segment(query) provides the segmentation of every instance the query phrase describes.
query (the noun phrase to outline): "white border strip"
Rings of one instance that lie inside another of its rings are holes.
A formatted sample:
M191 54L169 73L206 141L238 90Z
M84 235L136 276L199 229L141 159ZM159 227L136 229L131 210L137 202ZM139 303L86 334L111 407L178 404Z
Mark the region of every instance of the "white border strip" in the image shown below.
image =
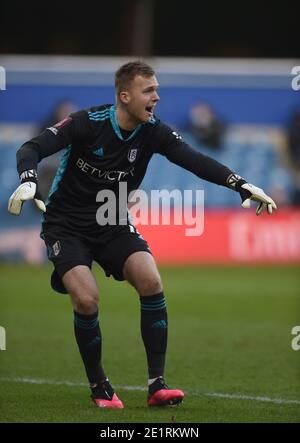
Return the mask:
M292 67L300 64L300 60L294 59L263 59L247 58L243 59L233 58L209 58L156 57L146 59L160 74L164 73L169 74L202 74L207 75L211 74L226 75L269 75L281 76L291 72ZM124 57L109 57L63 56L27 55L0 55L0 65L11 71L34 72L66 72L89 73L93 72L102 73L109 73L114 72L120 65L137 58L132 56Z
M292 77L291 73L292 67L300 65L300 60L288 59L268 59L186 58L159 57L147 59L157 73L161 86L183 86L222 87L275 88L289 88ZM87 85L92 86L103 85L113 86L113 75L117 68L135 57L107 57L63 56L27 55L0 55L0 65L6 69L8 85Z
M185 390L186 393L191 396L202 397L202 396L225 399L244 400L256 401L261 402L267 402L275 404L282 404L290 405L288 404L300 405L300 400L294 399L289 399L275 398L263 396L244 395L238 394L214 393ZM6 382L17 383L24 383L41 385L45 384L50 385L57 386L84 387L88 387L87 383L78 382L62 381L58 381L46 379L37 379L22 377L16 377L12 378L8 377L0 377L0 381ZM115 385L115 389L122 389L128 391L137 391L146 392L148 388L137 386L131 386Z

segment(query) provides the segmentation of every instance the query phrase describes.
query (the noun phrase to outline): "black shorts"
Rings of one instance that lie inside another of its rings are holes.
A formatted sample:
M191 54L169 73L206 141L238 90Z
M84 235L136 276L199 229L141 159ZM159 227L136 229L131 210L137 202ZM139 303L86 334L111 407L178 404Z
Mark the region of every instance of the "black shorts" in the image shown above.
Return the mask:
M67 293L62 281L62 278L65 273L77 265L85 265L91 268L93 261L96 261L104 270L108 278L111 274L115 279L120 281L124 280L123 273L123 266L127 258L134 252L141 251L151 252L147 243L133 225L126 225L122 226L113 226L108 229L100 229L96 235L89 235L78 232L64 230L60 230L55 227L43 229L41 236L46 243L48 257L55 267L51 277L51 285L54 290L61 293Z

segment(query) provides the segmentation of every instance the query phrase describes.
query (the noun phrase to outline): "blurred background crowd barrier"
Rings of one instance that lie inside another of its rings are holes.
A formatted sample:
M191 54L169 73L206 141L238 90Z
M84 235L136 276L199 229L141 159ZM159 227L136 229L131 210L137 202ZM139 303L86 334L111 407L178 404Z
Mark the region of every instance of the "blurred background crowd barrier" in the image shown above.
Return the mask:
M262 188L278 202L279 210L272 218L254 216L254 211L241 210L239 196L230 190L201 180L158 155L153 157L141 187L148 192L154 189L204 190L205 202L204 233L198 237L186 237L184 233L185 226L141 226L140 230L144 234L159 262L164 263L233 262L237 263L300 262L300 91L294 91L291 86L291 70L295 63L290 60L153 58L148 60L156 70L160 87L159 94L161 98L156 115L180 133L185 141L195 148L227 165L250 182ZM6 201L19 183L15 158L16 150L27 140L74 110L105 103L114 103L114 71L129 58L118 57L23 56L1 56L0 63L6 70L6 90L0 91L0 260L18 261L23 260L33 263L43 263L46 259L44 244L39 238L40 216L32 204L24 204L22 217L9 216ZM59 162L61 153L42 161L39 166L40 188L45 199Z

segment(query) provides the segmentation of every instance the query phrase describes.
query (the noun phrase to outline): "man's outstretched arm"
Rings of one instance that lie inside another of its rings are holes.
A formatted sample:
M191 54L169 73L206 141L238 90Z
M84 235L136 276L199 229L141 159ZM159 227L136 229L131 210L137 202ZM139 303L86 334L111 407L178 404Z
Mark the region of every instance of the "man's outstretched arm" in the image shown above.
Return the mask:
M232 171L226 166L192 148L181 139L180 135L173 131L166 125L161 124L161 147L156 151L168 158L172 162L193 173L204 180L231 188L239 193L242 201L242 208L250 208L250 204L251 200L256 201L258 204L255 214L260 215L267 208L268 214L272 214L273 209L277 209L275 202L260 188L249 183L243 178Z

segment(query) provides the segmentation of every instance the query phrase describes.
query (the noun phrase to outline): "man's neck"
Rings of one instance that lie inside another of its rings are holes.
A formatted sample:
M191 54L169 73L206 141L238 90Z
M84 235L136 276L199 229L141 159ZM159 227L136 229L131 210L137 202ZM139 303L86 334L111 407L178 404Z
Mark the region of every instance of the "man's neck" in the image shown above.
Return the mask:
M131 117L123 108L117 105L116 108L116 116L117 122L120 128L125 130L128 131L132 131L138 126L139 122L132 118Z

